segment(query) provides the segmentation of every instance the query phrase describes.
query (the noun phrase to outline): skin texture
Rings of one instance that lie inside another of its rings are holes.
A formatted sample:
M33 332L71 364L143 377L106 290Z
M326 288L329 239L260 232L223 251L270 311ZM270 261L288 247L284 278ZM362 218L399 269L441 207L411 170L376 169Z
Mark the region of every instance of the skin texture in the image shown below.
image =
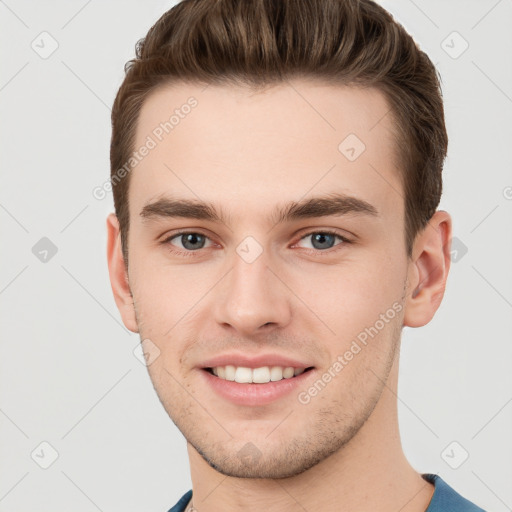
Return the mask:
M360 89L296 80L255 93L241 87L174 84L154 91L143 106L137 127L135 147L140 147L155 128L193 95L199 104L131 171L130 194L129 267L122 260L118 223L114 213L108 217L108 259L112 289L125 326L158 349L159 355L147 368L162 405L187 440L195 507L199 512L244 510L289 511L301 510L346 511L425 511L434 490L407 462L400 444L396 397L401 326L420 327L431 320L442 300L450 264L449 252L452 224L449 214L439 210L416 239L411 260L407 258L404 237L404 202L400 176L395 164L391 116L384 96L377 89ZM358 335L394 307L397 312L307 405L298 401L295 391L266 406L235 406L206 386L201 363L218 354L234 351L253 355L272 352L298 359L315 367L298 391L307 391L349 348ZM276 206L334 192L348 194L374 205L379 216L350 214L297 220L277 224L268 218ZM169 194L176 198L212 202L227 215L226 223L186 218L142 218L140 213L144 206ZM355 161L349 161L337 147L352 132L367 146ZM206 236L204 248L188 251L180 237L163 242L182 228ZM261 245L261 255L249 264L235 250L249 235ZM314 248L312 234L332 229L352 243L334 237L328 249ZM260 458L252 461L238 455L247 442L256 447Z

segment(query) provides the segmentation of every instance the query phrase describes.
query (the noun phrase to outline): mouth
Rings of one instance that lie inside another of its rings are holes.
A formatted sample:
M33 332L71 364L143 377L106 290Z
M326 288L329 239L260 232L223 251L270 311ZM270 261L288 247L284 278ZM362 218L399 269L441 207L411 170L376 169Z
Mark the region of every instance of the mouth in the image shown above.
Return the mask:
M256 368L252 368L240 366L227 365L225 366L220 366L203 368L203 370L216 377L222 380L234 382L241 384L266 384L270 382L276 382L287 379L292 379L314 369L313 365L312 367L273 366L264 366Z
M276 365L260 366L263 361L257 363L253 361L245 366L225 365L226 360L211 362L206 366L202 367L200 373L203 377L207 388L211 390L218 396L237 406L254 407L269 405L279 400L290 399L294 392L308 385L311 380L315 378L316 368L312 366L307 367L295 361L295 366L280 366ZM283 363L292 364L291 360Z

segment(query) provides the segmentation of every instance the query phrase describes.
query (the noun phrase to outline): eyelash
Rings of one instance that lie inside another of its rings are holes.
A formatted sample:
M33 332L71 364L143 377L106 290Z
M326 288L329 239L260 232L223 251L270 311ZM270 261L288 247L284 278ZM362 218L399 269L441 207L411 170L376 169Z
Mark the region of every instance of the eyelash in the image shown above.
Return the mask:
M341 249L335 249L339 246L343 246L347 244L352 244L353 242L335 231L330 230L314 230L302 236L297 243L310 236L316 234L320 234L331 235L340 239L342 242L331 248L323 250L315 249L305 249L310 254L320 255L322 256L330 255L334 252ZM210 238L199 231L190 231L185 230L174 233L165 239L160 243L166 246L170 253L187 257L194 257L202 250L200 249L193 251L182 251L174 249L170 243L173 239L186 234L198 234L208 239Z

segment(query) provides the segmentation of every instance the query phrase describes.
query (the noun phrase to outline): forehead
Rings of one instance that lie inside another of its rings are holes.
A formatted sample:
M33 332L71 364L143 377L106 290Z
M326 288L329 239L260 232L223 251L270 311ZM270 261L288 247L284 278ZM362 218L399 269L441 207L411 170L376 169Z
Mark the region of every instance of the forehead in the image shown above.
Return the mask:
M149 148L132 169L129 195L131 215L137 215L149 201L167 193L189 199L199 199L214 203L229 203L234 207L257 215L266 207L317 193L339 192L358 196L375 205L382 211L399 217L403 214L401 182L396 162L396 148L393 135L393 119L385 96L377 89L328 85L304 80L294 80L257 92L244 87L211 85L205 86L178 83L159 88L148 97L141 110L137 125L134 149Z

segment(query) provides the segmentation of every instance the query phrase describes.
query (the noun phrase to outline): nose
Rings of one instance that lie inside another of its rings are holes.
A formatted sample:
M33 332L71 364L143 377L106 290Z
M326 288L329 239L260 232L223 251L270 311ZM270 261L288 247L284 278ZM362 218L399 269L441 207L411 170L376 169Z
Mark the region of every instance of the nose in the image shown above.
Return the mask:
M249 263L235 253L233 260L233 266L231 270L218 288L215 300L215 319L218 325L235 330L239 335L251 336L272 328L285 327L290 322L291 312L290 291L276 275L276 270L269 268L269 260L264 251L256 260Z

